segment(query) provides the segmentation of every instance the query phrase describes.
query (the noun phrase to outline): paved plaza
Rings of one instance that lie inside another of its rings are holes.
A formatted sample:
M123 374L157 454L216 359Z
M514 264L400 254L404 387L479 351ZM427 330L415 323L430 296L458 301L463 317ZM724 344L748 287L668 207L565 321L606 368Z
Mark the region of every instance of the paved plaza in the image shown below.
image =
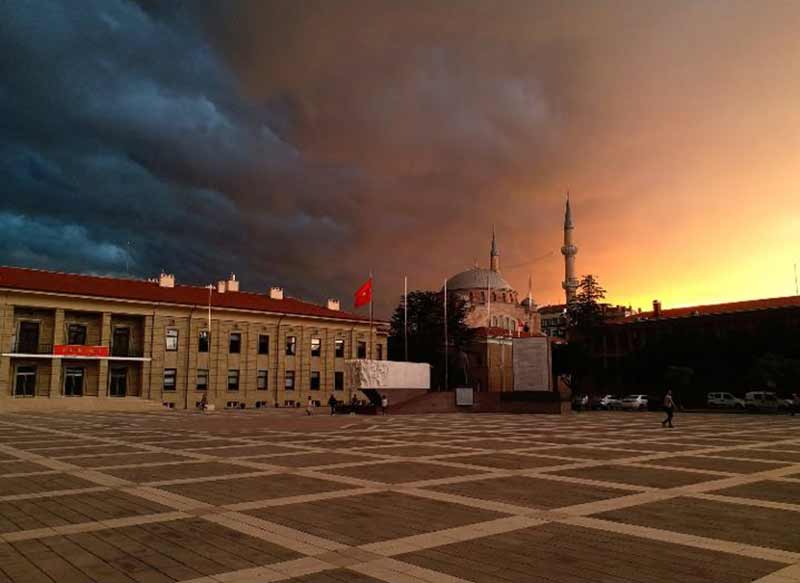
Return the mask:
M455 415L309 418L288 411L199 413L127 413L0 414L0 583L255 583L259 582L356 583L464 582L635 583L800 582L800 418L781 416L679 414L676 429L661 429L659 414L587 412L570 416Z

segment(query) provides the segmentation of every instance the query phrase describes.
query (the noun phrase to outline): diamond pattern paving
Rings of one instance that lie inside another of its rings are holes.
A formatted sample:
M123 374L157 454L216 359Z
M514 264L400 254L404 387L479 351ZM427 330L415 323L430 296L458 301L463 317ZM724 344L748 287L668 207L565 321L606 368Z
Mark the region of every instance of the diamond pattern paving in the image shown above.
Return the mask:
M0 583L531 583L740 583L800 583L800 419L785 416L680 414L676 430L661 429L661 414L601 412L566 416L449 415L365 417L304 416L303 411L277 409L260 411L131 413L0 414Z

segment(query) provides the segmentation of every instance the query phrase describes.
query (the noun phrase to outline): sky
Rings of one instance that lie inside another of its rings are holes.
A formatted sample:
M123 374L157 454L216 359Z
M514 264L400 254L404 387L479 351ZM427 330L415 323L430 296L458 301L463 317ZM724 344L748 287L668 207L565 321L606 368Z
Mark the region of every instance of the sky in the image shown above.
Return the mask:
M541 305L563 301L562 225L565 194L571 192L578 275L595 274L613 302L646 309L657 298L664 308L795 294L794 264L800 255L800 2L704 1L462 0L457 2L376 0L243 1L19 0L0 5L0 264L88 273L152 277L164 268L181 283L206 284L236 272L243 290L261 291L278 284L290 295L317 301L338 296L346 308L358 286L374 272L376 311L386 316L399 299L405 274L411 289L439 289L447 276L488 261L492 225L496 228L503 275L525 296L531 273L534 299Z

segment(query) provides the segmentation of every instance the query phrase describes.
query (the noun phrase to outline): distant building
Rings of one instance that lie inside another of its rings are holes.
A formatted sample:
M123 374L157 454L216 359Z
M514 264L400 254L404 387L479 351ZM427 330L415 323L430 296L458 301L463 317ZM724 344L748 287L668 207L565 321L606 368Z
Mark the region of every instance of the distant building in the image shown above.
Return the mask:
M466 303L467 309L466 324L472 328L482 328L501 329L512 335L524 333L536 334L540 332L540 324L539 315L532 300L532 289L521 303L518 292L505 280L500 271L500 256L494 232L493 231L490 254L490 268L486 269L477 267L458 273L447 280L448 296L461 298Z
M234 275L210 288L174 284L174 276L165 274L151 281L78 275L0 266L0 400L14 398L58 399L63 398L142 398L177 408L193 408L203 395L217 407L293 406L310 398L324 404L332 394L339 400L350 400L352 387L346 386L344 360L364 358L386 359L386 332L382 322L371 328L366 318L341 311L338 300L330 300L323 306L284 296L282 288L272 288L266 293L243 292Z

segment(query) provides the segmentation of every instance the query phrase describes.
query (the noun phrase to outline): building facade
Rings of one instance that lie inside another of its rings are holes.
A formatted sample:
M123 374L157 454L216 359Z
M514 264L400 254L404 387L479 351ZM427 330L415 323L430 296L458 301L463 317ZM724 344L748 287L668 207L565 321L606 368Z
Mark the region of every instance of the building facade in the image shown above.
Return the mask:
M338 301L329 300L325 307L284 296L281 288L273 288L266 294L241 292L235 276L210 288L176 285L171 274L147 281L86 276L0 266L0 399L27 398L135 398L153 400L171 408L193 408L204 397L218 408L292 406L306 403L308 398L324 405L332 393L339 401L351 399L353 390L345 376L345 360L359 358L386 359L386 334L380 322L372 327L366 318L340 311Z

